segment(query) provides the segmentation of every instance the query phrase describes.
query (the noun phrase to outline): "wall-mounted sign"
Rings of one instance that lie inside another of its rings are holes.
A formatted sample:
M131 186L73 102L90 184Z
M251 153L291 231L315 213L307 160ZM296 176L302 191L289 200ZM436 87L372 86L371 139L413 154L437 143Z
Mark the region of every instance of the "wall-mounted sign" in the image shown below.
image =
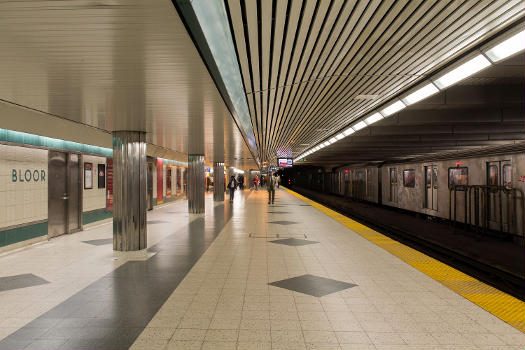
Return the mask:
M106 206L107 210L112 210L113 208L113 160L112 158L108 158L106 162L107 166L106 165L107 185L107 202Z
M103 164L98 164L98 188L105 188L106 166Z
M84 189L92 189L93 187L93 167L92 163L84 163Z
M46 175L45 170L29 169L12 169L11 174L12 182L46 182Z
M293 159L291 158L278 158L278 167L292 167L293 165Z

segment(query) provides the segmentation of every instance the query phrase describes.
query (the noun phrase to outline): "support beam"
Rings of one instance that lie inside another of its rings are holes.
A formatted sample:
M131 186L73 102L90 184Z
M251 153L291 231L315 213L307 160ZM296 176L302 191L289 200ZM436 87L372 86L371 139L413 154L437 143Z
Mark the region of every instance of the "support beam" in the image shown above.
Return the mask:
M196 214L204 213L205 209L204 200L205 196L204 169L204 155L188 155L188 187L187 191L188 205L189 212Z
M214 201L220 201L218 202L224 201L224 194L225 190L224 181L224 162L214 162Z

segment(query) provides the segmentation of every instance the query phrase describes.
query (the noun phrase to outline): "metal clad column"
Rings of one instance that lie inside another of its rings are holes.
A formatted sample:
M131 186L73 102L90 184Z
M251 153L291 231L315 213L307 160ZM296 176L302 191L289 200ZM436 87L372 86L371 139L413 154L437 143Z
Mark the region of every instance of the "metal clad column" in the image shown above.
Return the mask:
M188 208L190 213L204 213L205 210L204 205L205 192L204 173L204 155L188 155L188 188L187 192L188 202Z
M113 219L113 249L117 251L135 251L147 248L147 227L146 222L147 198L147 169L145 132L135 131L113 131L113 140L114 196Z
M214 201L224 201L224 163L222 162L214 162Z

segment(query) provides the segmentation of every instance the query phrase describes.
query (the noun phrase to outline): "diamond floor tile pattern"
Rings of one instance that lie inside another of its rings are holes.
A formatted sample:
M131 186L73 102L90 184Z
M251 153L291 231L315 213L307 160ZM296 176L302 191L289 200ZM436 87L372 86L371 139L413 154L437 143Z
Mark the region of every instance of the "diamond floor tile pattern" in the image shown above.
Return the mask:
M307 274L300 276L269 283L270 285L294 291L313 296L320 297L337 292L357 286L358 285L345 282Z
M286 245L291 246L301 246L313 244L317 244L320 243L316 241L312 241L301 239L292 238L288 238L286 239L282 239L269 241L273 243Z

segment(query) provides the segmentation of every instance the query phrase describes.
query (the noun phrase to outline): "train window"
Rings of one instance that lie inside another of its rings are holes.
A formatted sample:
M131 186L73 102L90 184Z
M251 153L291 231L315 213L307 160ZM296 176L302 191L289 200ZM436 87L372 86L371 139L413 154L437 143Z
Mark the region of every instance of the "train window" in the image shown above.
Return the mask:
M512 166L509 164L507 164L503 166L503 185L508 188L511 188L512 186Z
M468 184L468 167L455 167L453 168L449 168L448 171L448 183L449 187L454 186L467 186Z
M413 169L407 169L403 171L403 186L405 187L414 188L415 186L415 170Z
M499 184L498 179L498 168L500 168L496 165L489 165L488 170L488 185L495 186L496 186Z

